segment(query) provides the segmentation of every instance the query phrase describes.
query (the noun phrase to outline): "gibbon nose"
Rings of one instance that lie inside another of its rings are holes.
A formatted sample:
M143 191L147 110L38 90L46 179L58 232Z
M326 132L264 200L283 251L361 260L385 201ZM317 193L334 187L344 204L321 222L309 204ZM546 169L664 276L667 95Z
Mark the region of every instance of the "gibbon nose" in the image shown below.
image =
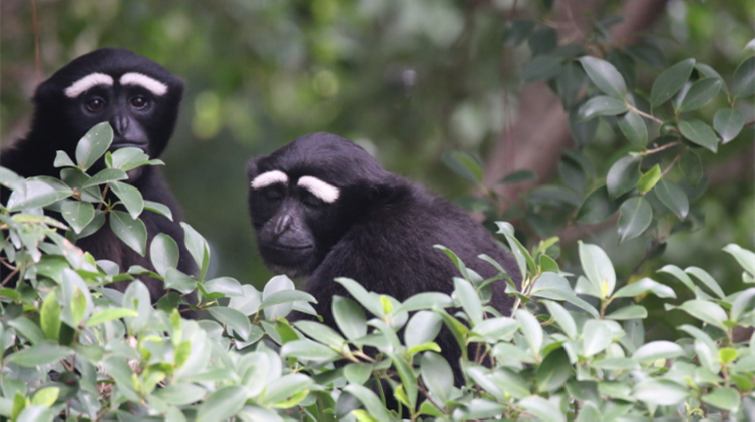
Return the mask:
M115 115L110 119L110 123L116 136L124 136L129 128L130 119L128 117L121 115Z
M274 232L275 232L276 237L289 229L293 222L293 218L290 214L286 214L279 218L276 223Z

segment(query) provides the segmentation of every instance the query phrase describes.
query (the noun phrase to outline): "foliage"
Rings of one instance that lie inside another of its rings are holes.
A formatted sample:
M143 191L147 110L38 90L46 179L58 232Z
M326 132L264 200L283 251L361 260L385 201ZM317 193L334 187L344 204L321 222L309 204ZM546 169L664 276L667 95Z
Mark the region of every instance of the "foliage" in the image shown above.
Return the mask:
M312 320L287 321L291 310L312 314L311 296L296 289L285 275L272 278L262 292L227 277L205 280L210 251L204 238L185 224L185 245L201 270L197 277L176 271L177 248L172 239L158 234L148 247L155 272L142 268L121 269L76 248L69 239L90 235L107 221L123 243L143 254L147 251L138 217L141 212L164 212L160 204L144 204L138 191L120 188L127 169L154 164L130 148L106 152L113 137L107 124L96 125L80 142L74 160L61 153L56 160L62 179L42 177L23 178L0 168L0 183L14 192L1 211L3 264L14 269L3 282L19 277L16 289L0 289L2 364L0 415L18 421L111 419L219 420L235 417L241 420L388 420L404 412L413 420L483 419L498 416L556 421L634 420L657 416L744 418L755 413L755 334L742 342L734 342L734 329L755 326L755 254L732 244L725 249L741 265L747 288L726 296L717 281L701 268L666 266L659 271L673 275L695 294L695 299L677 302L674 290L650 277L628 284L619 279L605 251L593 244L579 244L583 276L562 272L554 258L558 238L547 239L528 252L517 240L510 224L498 223L499 232L510 246L524 280L520 292L508 285L517 302L509 316L487 307L491 284L507 274L485 281L442 246L459 270L453 295L427 291L400 302L390 296L371 293L354 280L337 279L352 296L334 298L332 309L339 331ZM644 341L645 306L633 302L647 293L666 300L667 309L680 308L697 322L678 327L686 336L677 341ZM434 340L443 325L452 332L462 351L465 386L454 386L451 369ZM197 289L204 309L218 321L181 319L181 295ZM174 290L151 308L149 294L137 276L152 276ZM89 177L83 172L104 155L106 168ZM112 282L134 279L123 294L107 287ZM67 225L41 214L43 210L61 213ZM386 409L386 397L400 403L398 409ZM115 192L118 202L108 201L107 190ZM387 380L385 387L374 387L377 379Z

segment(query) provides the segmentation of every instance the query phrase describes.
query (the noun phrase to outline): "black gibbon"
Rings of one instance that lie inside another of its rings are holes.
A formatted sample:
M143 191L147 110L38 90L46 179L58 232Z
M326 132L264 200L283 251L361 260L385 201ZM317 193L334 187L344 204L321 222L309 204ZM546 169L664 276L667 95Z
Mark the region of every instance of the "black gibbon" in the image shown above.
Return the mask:
M261 256L271 270L294 277L307 277L304 288L317 299L316 310L330 327L336 327L331 310L332 296L350 296L342 285L333 281L338 277L353 278L370 291L392 296L401 302L420 292L437 291L451 294L454 288L453 277L461 275L446 254L432 246L440 244L453 251L472 269L487 280L499 274L495 267L477 257L485 253L501 264L518 286L522 278L515 262L494 240L489 232L458 207L429 193L425 188L387 171L362 148L350 140L328 133L315 133L300 137L267 156L252 159L247 167L250 181L249 206ZM460 348L445 327L436 340L453 369L457 384L462 380L459 366ZM505 293L505 281L493 282L491 305L503 314L508 314L514 299Z
M33 97L34 111L29 133L0 152L0 164L24 177L47 175L59 178L60 169L53 166L57 150L62 150L73 158L78 141L91 128L98 123L108 121L115 133L110 150L125 147L141 148L151 158L157 158L166 147L174 129L183 90L183 82L155 62L123 49L103 48L76 58L38 86ZM178 245L180 255L177 269L187 274L195 274L196 266L184 245L182 229L179 224L180 210L159 169L153 166L144 166L128 171L127 182L137 188L145 200L161 203L170 209L174 221L156 213L145 211L140 216L147 229L149 243L156 234L164 233L172 237ZM115 262L123 272L134 264L153 270L149 256L142 257L116 237L106 223L100 230L77 241L76 245L89 252L97 259L105 259ZM144 277L153 303L165 294L161 281ZM123 292L129 283L125 281L109 285ZM101 160L90 169L91 174L105 167ZM10 193L7 189L2 189L2 203L7 204ZM187 299L196 304L196 294ZM60 214L50 213L54 217L61 219Z

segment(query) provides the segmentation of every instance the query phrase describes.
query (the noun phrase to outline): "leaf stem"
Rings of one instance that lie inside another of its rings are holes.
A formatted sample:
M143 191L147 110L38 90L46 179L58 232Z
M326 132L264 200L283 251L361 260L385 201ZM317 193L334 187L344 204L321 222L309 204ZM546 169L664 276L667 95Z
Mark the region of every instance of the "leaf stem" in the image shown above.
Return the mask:
M628 103L626 103L627 107L632 111L644 117L654 121L660 124L661 124L665 123L660 119L654 116L647 113L643 112L632 105Z
M680 141L675 141L668 144L666 144L656 148L647 150L643 153L641 154L645 155L648 155L662 151L682 144L682 142Z

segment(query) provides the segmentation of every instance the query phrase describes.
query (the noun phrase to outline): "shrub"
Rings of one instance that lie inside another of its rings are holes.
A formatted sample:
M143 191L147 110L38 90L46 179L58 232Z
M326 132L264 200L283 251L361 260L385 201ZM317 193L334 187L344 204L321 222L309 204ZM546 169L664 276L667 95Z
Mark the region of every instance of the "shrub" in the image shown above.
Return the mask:
M414 420L438 419L535 418L547 421L646 420L653 417L746 419L755 415L755 335L738 342L734 330L755 326L755 254L731 243L725 249L742 267L746 289L727 296L713 277L701 268L668 265L657 271L673 276L694 294L694 299L679 302L673 289L649 277L622 284L605 252L595 244L578 244L583 276L562 272L554 258L558 238L549 238L529 251L515 238L511 225L498 222L498 232L508 244L524 277L521 291L508 287L517 300L511 313L503 316L488 306L491 282L505 282L505 273L485 281L442 246L459 270L452 296L429 291L400 302L390 296L371 293L354 280L337 279L352 296L333 298L333 312L339 332L315 321L287 321L291 310L312 313L311 298L283 275L270 280L262 292L228 277L204 279L211 253L203 236L184 223L186 245L201 270L197 276L177 273L177 247L171 238L158 234L148 247L155 272L139 267L122 269L112 262L96 260L70 242L98 230L106 221L125 244L143 254L146 250L146 232L138 217L143 212L168 213L160 204L144 202L137 190L112 189L120 201L108 203L102 193L125 178L125 166L157 165L131 147L106 153L113 136L106 123L94 127L77 149L76 161L59 152L55 165L80 173L104 154L107 168L76 185L51 177L22 178L2 167L0 183L14 191L8 204L0 208L2 264L11 269L2 285L14 278L21 280L14 289L0 288L2 364L0 415L15 421L68 420L221 420L235 417L241 420L389 420L404 412ZM698 322L677 327L685 335L679 341L645 341L643 321L648 314L640 299L648 293L664 300L666 309L681 309ZM466 384L457 389L450 369L434 339L443 324L451 330L461 349ZM180 318L181 296L197 289L201 300L198 307L214 318L196 321ZM148 291L137 276L155 277L172 290L152 308ZM107 287L111 282L134 279L123 294ZM44 215L42 211L61 212L67 225ZM400 404L398 409L385 408L390 395ZM388 388L374 387L378 379L386 380Z

